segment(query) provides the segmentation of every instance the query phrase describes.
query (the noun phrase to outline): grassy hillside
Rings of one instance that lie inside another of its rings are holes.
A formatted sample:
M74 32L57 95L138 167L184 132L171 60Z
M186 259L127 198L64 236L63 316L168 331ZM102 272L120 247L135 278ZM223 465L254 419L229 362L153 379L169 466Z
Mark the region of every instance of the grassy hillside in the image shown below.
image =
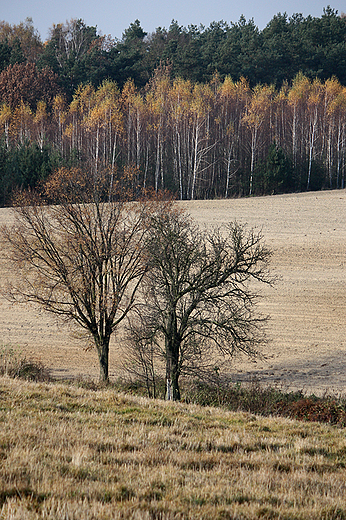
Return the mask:
M267 419L244 413L231 413L219 409L149 400L117 393L110 389L94 391L63 384L33 383L2 377L0 383L0 519L109 519L113 518L136 519L193 519L318 519L329 520L346 519L346 441L344 429L315 423L296 422L286 419Z

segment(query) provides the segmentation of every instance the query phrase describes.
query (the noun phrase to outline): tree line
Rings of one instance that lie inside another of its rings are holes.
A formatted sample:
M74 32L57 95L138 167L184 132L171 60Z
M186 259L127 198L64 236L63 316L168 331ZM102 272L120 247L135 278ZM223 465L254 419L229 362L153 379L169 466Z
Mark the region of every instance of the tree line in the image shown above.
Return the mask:
M0 107L0 124L3 137L0 146L0 173L1 201L3 205L9 204L14 193L20 189L37 188L57 167L82 167L95 175L99 172L109 170L118 182L126 171L127 183L131 169L131 181L138 194L151 186L155 191L168 189L180 199L225 197L345 187L346 131L346 89L335 77L324 81L298 74L289 86L287 82L278 90L273 85L259 84L252 88L245 78L235 81L229 76L222 80L217 74L207 83L199 83L181 78L172 78L170 66L159 67L144 89L137 88L133 80L128 80L121 90L114 81L104 81L97 89L90 83L78 86L69 104L60 92L52 93L49 101L39 100L35 106L21 100L20 104L3 103Z
M168 29L159 27L152 33L145 32L139 20L135 20L123 33L120 39L100 34L96 27L86 25L82 19L76 19L53 25L50 29L47 41L43 43L30 18L18 25L11 25L4 21L0 23L0 72L10 65L29 62L35 63L40 70L47 67L58 76L61 87L69 102L80 83L91 82L95 88L106 79L114 80L121 89L129 78L133 79L137 87L144 87L160 63L171 63L173 76L201 83L209 82L217 70L222 80L229 75L236 81L245 76L252 87L259 83L273 84L279 89L284 81L291 81L300 71L311 79L318 78L323 81L335 75L344 86L346 82L345 58L346 54L346 17L328 6L324 9L321 17L303 16L297 13L290 17L285 13L279 13L272 18L263 30L259 30L252 19L247 20L242 16L238 22L213 21L209 27L190 25L186 28L173 19Z

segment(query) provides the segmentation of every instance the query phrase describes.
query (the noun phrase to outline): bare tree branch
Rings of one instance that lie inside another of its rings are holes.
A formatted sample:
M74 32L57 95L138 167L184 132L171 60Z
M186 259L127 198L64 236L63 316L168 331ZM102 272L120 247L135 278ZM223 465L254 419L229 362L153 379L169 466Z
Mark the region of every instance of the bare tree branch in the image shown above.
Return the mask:
M257 355L259 346L265 339L263 328L266 318L257 313L255 307L259 294L250 287L250 282L272 283L268 268L271 252L263 245L263 236L232 222L224 228L201 231L186 214L180 212L174 207L167 211L154 213L150 218L150 226L146 241L149 268L143 280L146 300L141 310L142 337L150 337L152 341L165 343L163 353L166 363L167 398L180 399L179 378L182 374L203 372L207 367L215 366L222 359L231 359L238 351L250 355ZM137 328L137 338L141 334Z
M19 206L15 209L16 221L12 227L3 228L2 232L9 250L8 257L11 267L16 273L16 281L8 287L8 295L15 301L33 302L59 317L76 323L92 336L98 353L101 380L108 381L108 365L110 337L134 306L136 294L147 268L143 250L144 238L147 232L145 221L148 203L133 204L122 200L104 203L95 190L87 193L85 200L80 196L78 203L63 193L60 206L45 206L32 199L27 201L33 203Z

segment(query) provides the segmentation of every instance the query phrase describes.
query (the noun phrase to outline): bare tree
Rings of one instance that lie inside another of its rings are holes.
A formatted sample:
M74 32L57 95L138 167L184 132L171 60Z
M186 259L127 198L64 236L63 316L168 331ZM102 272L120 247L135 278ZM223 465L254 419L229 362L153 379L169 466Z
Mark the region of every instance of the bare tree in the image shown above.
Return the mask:
M151 214L146 242L149 269L143 281L146 301L140 311L136 327L136 337L141 339L141 361L143 366L143 346L156 349L161 344L162 353L166 366L166 399L171 400L180 400L179 379L181 375L199 373L233 357L236 352L242 352L248 355L256 355L260 344L264 339L263 325L266 319L254 310L259 291L249 287L249 281L271 283L268 268L268 264L271 253L263 244L262 236L252 231L248 232L237 223L231 223L224 228L201 231L187 215L173 207Z
M73 322L87 331L94 341L99 360L101 381L108 381L108 371L110 339L134 305L136 293L146 271L146 265L143 259L143 241L146 230L143 224L146 204L131 204L120 199L107 203L101 201L109 199L109 194L105 193L105 184L88 191L75 170L67 183L66 175L56 176L48 184L51 190L59 192L60 180L64 180L66 188L65 193L61 192L60 205L47 206L32 198L15 209L16 220L14 226L1 229L8 248L8 258L15 273L15 281L8 289L8 293L15 301L34 302L55 315Z

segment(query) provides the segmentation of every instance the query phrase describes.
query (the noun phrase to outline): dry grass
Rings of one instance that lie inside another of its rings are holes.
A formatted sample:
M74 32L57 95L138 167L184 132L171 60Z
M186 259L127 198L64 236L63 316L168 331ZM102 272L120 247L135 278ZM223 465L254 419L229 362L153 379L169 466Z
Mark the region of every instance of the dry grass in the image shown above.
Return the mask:
M163 519L318 519L329 520L346 519L346 445L345 430L327 425L257 417L250 414L227 412L219 409L161 402L117 393L110 389L94 391L70 385L29 382L4 376L0 380L0 518L9 519Z

